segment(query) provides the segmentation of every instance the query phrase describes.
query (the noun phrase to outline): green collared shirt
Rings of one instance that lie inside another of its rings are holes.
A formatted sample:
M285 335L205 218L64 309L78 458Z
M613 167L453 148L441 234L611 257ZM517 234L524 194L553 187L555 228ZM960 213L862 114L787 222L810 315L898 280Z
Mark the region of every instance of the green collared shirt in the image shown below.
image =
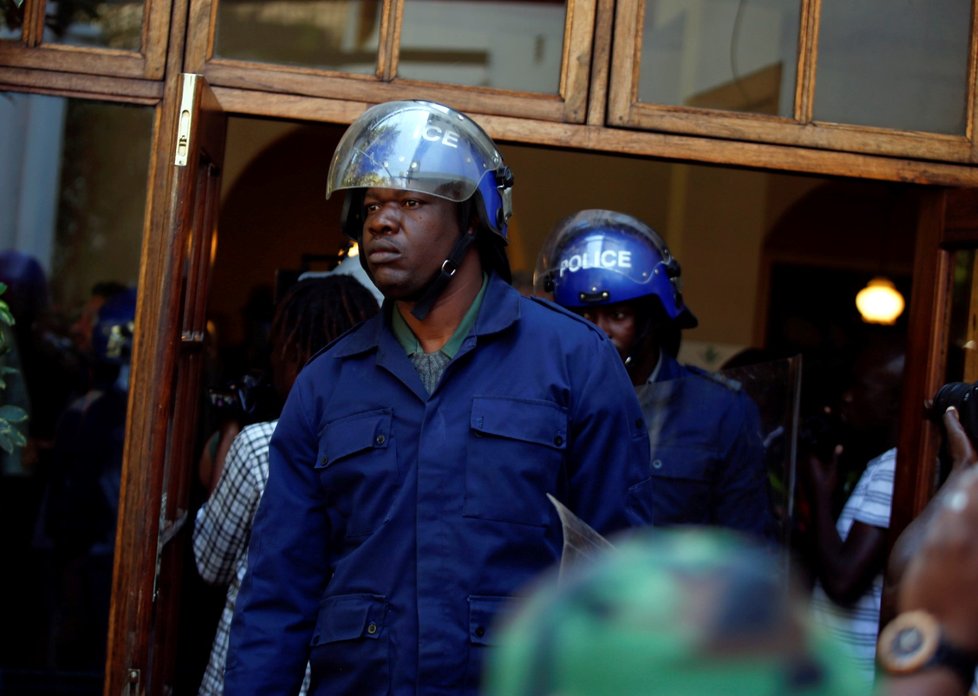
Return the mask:
M483 273L483 281L480 290L450 338L441 349L432 353L425 353L419 341L402 316L396 304L391 316L392 330L414 365L429 393L433 391L450 360L455 357L463 342L473 327L481 305L489 278Z

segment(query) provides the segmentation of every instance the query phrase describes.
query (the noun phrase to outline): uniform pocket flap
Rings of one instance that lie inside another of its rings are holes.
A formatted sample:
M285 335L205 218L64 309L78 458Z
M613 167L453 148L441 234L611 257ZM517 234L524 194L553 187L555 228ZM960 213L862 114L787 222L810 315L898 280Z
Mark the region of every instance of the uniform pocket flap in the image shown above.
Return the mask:
M504 596L473 596L468 597L469 609L469 618L470 642L474 644L487 645L496 645L495 632L499 616L511 598Z
M392 412L388 410L378 410L353 415L327 424L324 435L321 439L322 447L316 467L324 468L344 458L365 450L387 447L391 437Z
M321 603L312 645L364 638L377 639L382 635L388 611L388 605L385 595L355 594L328 597Z
M493 397L474 397L472 404L470 427L478 434L508 438L546 446L558 449L565 449L567 445L567 428L568 418L566 410L552 402L540 400L527 400Z

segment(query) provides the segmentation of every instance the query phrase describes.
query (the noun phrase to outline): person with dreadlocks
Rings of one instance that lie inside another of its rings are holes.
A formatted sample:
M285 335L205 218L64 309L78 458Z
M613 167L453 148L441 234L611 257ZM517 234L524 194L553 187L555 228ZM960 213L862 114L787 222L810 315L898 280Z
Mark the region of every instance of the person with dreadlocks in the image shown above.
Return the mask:
M224 693L224 670L230 626L237 597L247 563L247 546L251 533L254 514L268 478L269 443L278 422L274 420L247 425L233 440L221 471L216 474L216 485L198 512L193 533L193 551L198 570L204 580L215 585L228 585L226 600L198 694L210 696ZM273 384L284 400L299 371L312 355L349 329L377 313L379 308L373 294L351 275L339 274L299 281L286 292L275 311L270 335ZM305 693L307 682L300 693Z
M777 538L757 406L737 382L678 361L682 330L697 327L698 321L684 301L680 286L681 268L657 232L633 216L610 210L588 209L570 215L557 224L540 249L534 282L539 292L551 294L556 303L594 322L612 339L636 389L647 423L651 449L653 525L662 526L689 524L729 527L772 542Z
M234 696L292 694L298 688L307 658L311 665L311 695L477 696L484 658L495 641L494 617L530 578L562 557L563 531L549 492L597 530L605 533L647 521L648 443L638 402L610 340L591 324L553 304L526 297L513 288L505 248L513 177L490 138L470 117L429 101L396 101L370 107L344 134L332 159L326 195L345 191L344 230L359 243L360 259L385 298L381 313L338 340L304 368L289 396L271 444L270 478L257 513L249 561L233 620L225 683Z

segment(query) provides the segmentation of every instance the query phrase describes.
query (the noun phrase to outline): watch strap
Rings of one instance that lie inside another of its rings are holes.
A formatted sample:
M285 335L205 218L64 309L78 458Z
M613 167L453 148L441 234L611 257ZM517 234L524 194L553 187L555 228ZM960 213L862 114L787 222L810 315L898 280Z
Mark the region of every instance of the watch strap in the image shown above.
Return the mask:
M932 657L925 666L945 666L953 671L968 688L975 682L975 672L978 661L971 655L950 643L941 634L936 651Z

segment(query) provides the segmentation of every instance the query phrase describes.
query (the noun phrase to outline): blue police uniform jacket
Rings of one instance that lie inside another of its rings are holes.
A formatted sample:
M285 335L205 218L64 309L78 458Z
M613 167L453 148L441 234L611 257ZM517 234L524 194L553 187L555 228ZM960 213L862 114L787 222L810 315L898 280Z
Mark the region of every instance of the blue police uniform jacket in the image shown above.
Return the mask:
M777 538L757 406L737 383L701 369L681 364L672 356L662 353L660 366L654 380L636 389L650 433L653 523L657 526L684 524L718 525L744 531L769 541Z
M391 302L378 315L333 342L303 369L292 389L270 445L270 476L255 519L246 576L235 608L225 680L227 694L295 694L308 656L312 666L311 694L378 694L477 695L482 662L496 635L496 619L507 601L537 574L559 560L563 541L558 516L546 497L548 491L601 533L650 522L648 437L637 398L615 349L598 328L550 303L524 297L500 279L491 275L476 322L430 396L390 327Z

